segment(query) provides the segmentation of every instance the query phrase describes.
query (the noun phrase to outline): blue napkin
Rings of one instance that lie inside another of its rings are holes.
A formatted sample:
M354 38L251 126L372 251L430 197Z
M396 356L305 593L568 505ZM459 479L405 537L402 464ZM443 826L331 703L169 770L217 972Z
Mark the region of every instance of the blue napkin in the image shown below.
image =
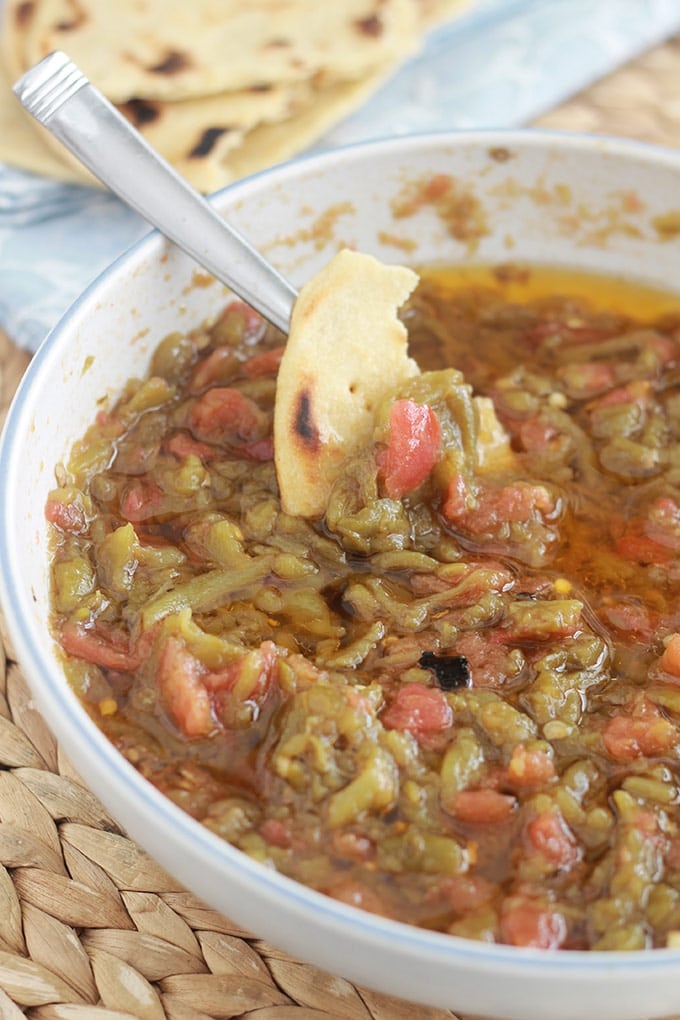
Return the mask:
M363 108L338 125L313 148L317 151L360 140L429 130L521 126L652 45L680 30L679 0L479 0L465 15L431 33L422 52L403 67ZM33 351L84 287L118 255L148 231L148 225L111 195L92 188L58 183L0 165L0 325L16 343Z

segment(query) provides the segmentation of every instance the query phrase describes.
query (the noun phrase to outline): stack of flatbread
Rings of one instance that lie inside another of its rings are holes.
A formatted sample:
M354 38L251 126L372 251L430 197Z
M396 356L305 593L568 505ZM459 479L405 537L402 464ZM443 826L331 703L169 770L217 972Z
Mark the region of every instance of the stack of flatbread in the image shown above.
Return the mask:
M357 107L404 61L414 54L430 27L460 13L471 0L215 0L5 0L1 47L4 81L0 81L0 161L65 180L92 180L58 142L26 116L10 90L10 83L54 49L66 52L92 81L175 167L201 191L211 192L234 180L295 155Z

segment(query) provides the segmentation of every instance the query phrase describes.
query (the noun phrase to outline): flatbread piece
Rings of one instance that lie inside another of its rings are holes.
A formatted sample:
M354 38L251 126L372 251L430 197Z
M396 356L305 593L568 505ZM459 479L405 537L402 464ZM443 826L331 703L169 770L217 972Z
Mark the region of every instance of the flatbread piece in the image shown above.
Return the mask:
M316 0L170 0L127 0L117 3L88 0L5 0L3 44L5 61L11 73L19 74L54 50L63 49L106 96L116 102L145 98L178 100L273 83L308 81L321 74L326 82L357 79L386 61L399 61L417 48L420 28L417 5L411 0L345 0L341 3L321 3Z
M385 265L371 256L343 249L302 288L294 307L289 337L279 371L274 416L275 462L283 510L295 516L311 517L323 515L332 486L348 458L369 441L374 429L376 407L384 396L420 371L407 352L408 334L396 313L418 283L418 275L410 269Z

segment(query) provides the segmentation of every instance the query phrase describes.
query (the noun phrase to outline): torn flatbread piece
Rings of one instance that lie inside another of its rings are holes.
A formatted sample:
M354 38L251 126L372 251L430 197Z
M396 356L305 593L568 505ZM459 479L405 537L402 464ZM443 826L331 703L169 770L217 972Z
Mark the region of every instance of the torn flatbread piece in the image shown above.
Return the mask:
M371 256L343 249L302 288L294 307L289 338L279 370L274 421L275 464L283 509L292 516L322 517L333 485L348 459L370 440L374 430L376 409L381 400L403 382L419 373L418 365L407 354L407 330L397 316L398 310L418 284L418 274L404 267L386 266Z

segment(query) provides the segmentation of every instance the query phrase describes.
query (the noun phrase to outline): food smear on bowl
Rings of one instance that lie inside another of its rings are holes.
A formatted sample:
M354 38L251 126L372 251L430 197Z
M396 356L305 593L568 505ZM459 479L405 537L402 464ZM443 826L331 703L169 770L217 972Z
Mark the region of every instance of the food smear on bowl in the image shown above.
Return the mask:
M680 930L680 767L680 299L620 280L514 265L420 270L420 283L401 313L419 372L402 380L376 403L372 433L334 480L322 515L303 517L282 510L274 461L273 424L277 374L286 339L246 306L233 300L213 324L165 339L153 356L147 380L133 380L75 446L45 509L54 531L53 622L71 684L106 735L149 781L208 828L259 861L338 900L393 919L478 940L539 948L633 950L677 944Z

